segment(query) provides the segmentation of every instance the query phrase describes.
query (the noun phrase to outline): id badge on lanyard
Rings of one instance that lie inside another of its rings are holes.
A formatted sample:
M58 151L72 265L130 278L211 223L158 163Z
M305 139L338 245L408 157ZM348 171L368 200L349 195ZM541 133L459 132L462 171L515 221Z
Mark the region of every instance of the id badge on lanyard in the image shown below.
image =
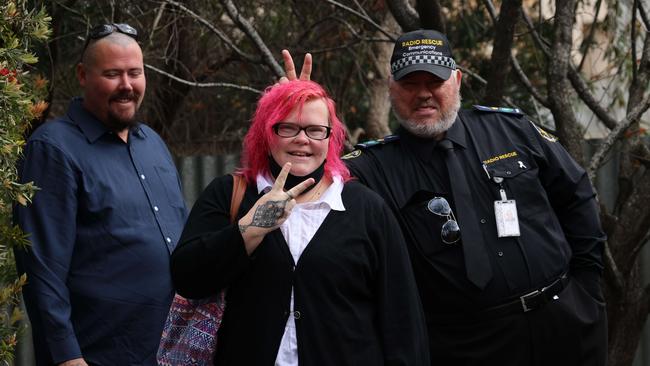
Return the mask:
M501 186L499 192L502 199L494 201L495 219L497 227L497 231L498 237L516 237L520 236L520 231L517 211L516 202L514 199L508 199L506 195L505 189ZM493 177L494 182L500 185L503 181L503 178L499 177Z

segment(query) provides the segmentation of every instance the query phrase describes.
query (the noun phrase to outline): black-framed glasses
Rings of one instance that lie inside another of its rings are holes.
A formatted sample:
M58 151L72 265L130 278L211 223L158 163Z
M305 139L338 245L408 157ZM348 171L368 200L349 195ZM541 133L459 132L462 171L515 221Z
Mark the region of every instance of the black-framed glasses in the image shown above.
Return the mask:
M444 197L435 197L427 202L427 209L432 213L447 218L447 220L441 229L441 238L444 244L452 244L458 242L460 239L461 235L459 226L448 202Z
M319 125L309 125L302 127L294 123L279 122L272 126L272 128L275 134L281 137L294 137L298 135L303 130L308 138L315 140L322 140L327 139L330 135L331 131L331 127L327 126Z
M110 23L108 24L104 24L93 27L89 32L89 33L82 50L82 57L85 52L91 40L95 40L103 38L113 33L118 32L126 35L131 37L137 41L138 34L137 30L129 24L123 23Z

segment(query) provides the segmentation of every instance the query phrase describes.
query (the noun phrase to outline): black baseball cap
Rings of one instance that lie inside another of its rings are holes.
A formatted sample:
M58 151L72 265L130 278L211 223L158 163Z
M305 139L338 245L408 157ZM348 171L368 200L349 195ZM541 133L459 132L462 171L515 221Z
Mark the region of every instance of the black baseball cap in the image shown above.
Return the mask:
M391 60L391 71L394 80L398 80L410 73L416 71L425 71L431 73L444 80L450 79L451 71L456 70L456 65L452 55L451 47L448 40L445 35L437 31L421 29L403 34L396 40Z

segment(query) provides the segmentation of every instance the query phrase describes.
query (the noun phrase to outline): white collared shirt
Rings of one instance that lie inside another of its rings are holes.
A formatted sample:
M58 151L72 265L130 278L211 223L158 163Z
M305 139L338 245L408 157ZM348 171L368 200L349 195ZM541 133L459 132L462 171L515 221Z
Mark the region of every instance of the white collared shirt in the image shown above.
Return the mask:
M335 176L332 183L315 202L297 203L290 215L280 228L296 265L299 263L299 258L331 210L345 211L341 195L344 185L341 176ZM275 366L298 366L298 357L297 340L294 316L289 316L275 362ZM256 179L258 192L265 191L273 185L273 181L259 174ZM292 290L289 308L292 314L294 307L294 296Z

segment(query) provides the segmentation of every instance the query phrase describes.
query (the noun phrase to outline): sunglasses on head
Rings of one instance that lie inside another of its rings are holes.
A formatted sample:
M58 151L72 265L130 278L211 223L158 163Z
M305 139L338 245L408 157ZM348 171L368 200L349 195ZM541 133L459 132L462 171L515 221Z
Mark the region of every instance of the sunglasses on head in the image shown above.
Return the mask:
M137 40L138 33L136 29L128 24L124 23L112 23L108 24L104 24L93 27L90 31L88 37L90 39L99 39L109 35L115 32L122 33L131 37Z
M97 40L105 37L111 34L116 32L124 34L136 40L137 40L138 34L137 30L133 27L128 24L124 23L111 23L109 24L104 24L93 27L89 32L89 33L83 48L82 55L84 54L91 40Z

